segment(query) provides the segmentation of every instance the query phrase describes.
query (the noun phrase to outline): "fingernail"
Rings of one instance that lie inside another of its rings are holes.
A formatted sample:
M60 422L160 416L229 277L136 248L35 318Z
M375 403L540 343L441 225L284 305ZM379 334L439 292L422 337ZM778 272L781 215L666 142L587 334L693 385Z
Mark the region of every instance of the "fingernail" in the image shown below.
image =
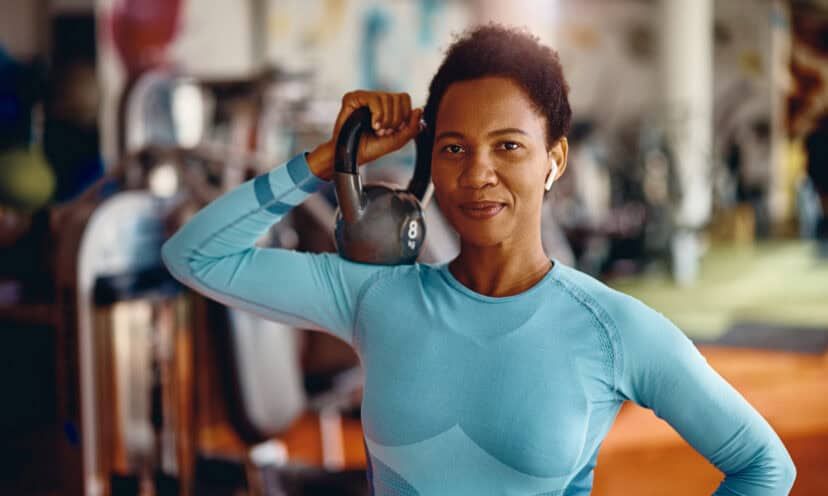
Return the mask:
M374 129L378 129L380 128L380 124L378 121L373 123L373 127Z

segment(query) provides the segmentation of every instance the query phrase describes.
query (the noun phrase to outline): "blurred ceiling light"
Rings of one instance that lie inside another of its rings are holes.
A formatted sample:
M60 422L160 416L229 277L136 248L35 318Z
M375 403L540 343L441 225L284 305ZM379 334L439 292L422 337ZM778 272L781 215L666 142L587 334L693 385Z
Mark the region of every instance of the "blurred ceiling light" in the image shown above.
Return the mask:
M149 174L148 183L150 191L155 195L162 198L168 198L174 195L178 189L179 183L177 171L175 166L168 162L162 162L151 170Z

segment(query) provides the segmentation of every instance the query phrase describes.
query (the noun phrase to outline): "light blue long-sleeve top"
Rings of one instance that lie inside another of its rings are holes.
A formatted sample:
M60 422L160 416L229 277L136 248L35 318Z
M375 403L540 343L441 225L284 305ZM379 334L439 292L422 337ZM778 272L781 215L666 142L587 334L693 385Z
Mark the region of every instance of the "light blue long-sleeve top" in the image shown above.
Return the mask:
M350 344L358 352L365 374L362 420L369 460L369 479L375 495L518 495L524 496L589 495L598 449L624 401L630 400L653 411L726 475L716 495L787 495L796 473L788 452L768 423L711 367L690 340L666 318L643 303L553 259L553 268L534 287L511 297L490 297L474 292L456 280L445 265L374 266L349 262L334 254L314 254L253 246L256 240L291 209L325 183L311 173L303 153L288 162L228 192L198 212L163 246L162 257L174 277L208 297L277 321L331 333Z

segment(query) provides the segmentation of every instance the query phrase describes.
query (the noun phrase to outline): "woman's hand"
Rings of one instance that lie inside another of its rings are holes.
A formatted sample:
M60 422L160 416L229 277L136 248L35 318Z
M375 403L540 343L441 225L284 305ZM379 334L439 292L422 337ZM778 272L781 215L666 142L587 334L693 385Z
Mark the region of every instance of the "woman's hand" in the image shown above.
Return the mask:
M344 95L341 108L336 121L331 139L318 147L308 155L307 159L312 172L317 176L327 180L332 177L334 149L341 127L354 110L366 106L370 109L373 133L367 133L361 138L357 159L358 165L363 165L399 149L422 130L420 123L422 108L412 109L410 97L407 93L393 93L357 90Z

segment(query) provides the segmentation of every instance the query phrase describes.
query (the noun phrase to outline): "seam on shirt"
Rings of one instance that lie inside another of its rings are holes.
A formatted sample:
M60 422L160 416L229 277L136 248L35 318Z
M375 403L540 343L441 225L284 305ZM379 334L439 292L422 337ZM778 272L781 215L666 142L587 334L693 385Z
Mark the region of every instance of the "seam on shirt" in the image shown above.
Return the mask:
M584 307L590 314L592 319L603 332L609 344L608 349L611 361L612 384L613 392L617 395L623 396L619 389L621 370L623 370L623 354L621 349L616 345L618 338L618 331L615 322L601 305L589 294L573 281L563 274L562 276L555 279L555 282L576 301Z
M380 270L371 275L361 284L354 302L354 308L351 313L350 332L350 343L357 354L362 358L359 343L361 339L357 332L357 319L360 308L362 296L368 286L372 284L382 276L383 272ZM335 278L339 279L338 268L331 263L332 257L340 257L335 254L318 254L323 256L320 257L321 263L325 265L328 274L336 274ZM322 274L323 279L329 283L331 278L326 277ZM346 284L342 284L342 287L347 288ZM314 270L319 269L314 266Z

